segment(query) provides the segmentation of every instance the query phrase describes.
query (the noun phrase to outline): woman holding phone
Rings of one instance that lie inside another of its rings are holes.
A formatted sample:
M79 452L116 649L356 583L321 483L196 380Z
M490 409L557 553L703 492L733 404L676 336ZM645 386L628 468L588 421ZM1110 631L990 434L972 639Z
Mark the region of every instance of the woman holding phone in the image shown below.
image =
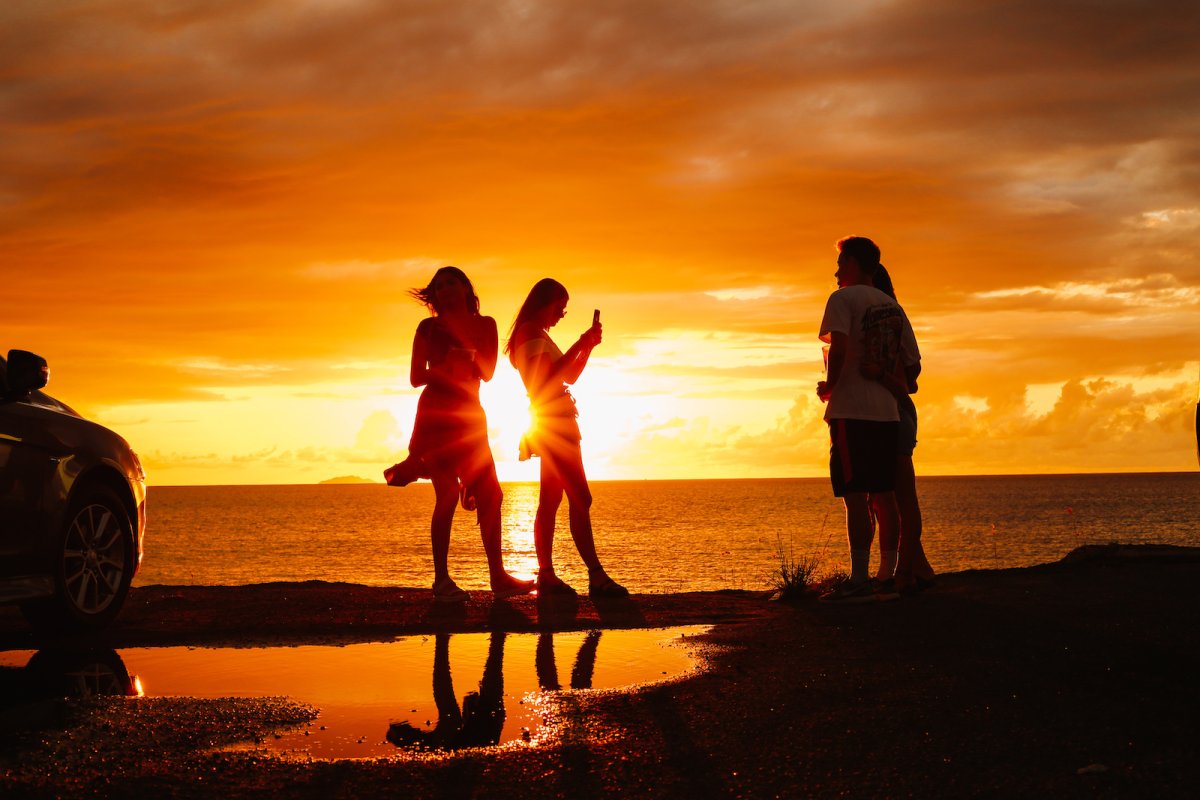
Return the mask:
M539 596L575 596L577 591L556 576L552 556L555 520L564 492L567 496L571 534L589 575L589 594L594 598L628 597L628 591L606 574L596 552L590 514L592 499L583 464L576 405L567 387L579 378L594 348L603 340L598 310L593 313L592 326L563 354L547 332L565 316L569 295L564 285L547 277L534 285L518 312L504 350L520 374L530 399L533 425L521 442L521 460L537 455L541 458L539 502L534 525L535 548L539 566L537 586Z
M447 561L453 516L460 499L465 510L475 510L488 562L491 587L497 600L533 591L534 583L513 577L504 569L501 548L501 506L502 494L488 440L486 416L479 400L479 382L492 379L497 361L498 335L495 320L479 313L479 301L468 277L453 265L439 269L426 287L409 290L412 297L428 307L432 315L419 323L413 343L409 377L413 387L425 386L419 399L407 459L384 471L389 485L403 486L422 477L432 479L436 499L430 528L435 576L433 588L435 602L463 602L470 598L450 577Z

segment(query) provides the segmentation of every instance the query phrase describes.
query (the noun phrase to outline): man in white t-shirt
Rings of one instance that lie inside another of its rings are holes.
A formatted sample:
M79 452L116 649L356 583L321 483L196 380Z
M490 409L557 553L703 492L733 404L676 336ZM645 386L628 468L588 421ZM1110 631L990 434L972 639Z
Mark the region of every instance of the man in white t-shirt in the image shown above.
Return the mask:
M892 492L895 482L897 436L899 416L895 397L880 379L894 373L898 365L916 364L920 357L912 327L899 304L872 285L872 277L880 264L880 250L869 238L847 237L838 242L837 279L839 289L828 298L818 337L829 344L827 379L817 384L818 396L827 403L825 418L829 425L831 440L830 472L834 495L844 499L851 560L851 579L821 597L822 602L845 603L872 601L886 597L876 594L869 577L869 557L874 532L868 495L875 497L875 508L881 528L899 529L898 512Z

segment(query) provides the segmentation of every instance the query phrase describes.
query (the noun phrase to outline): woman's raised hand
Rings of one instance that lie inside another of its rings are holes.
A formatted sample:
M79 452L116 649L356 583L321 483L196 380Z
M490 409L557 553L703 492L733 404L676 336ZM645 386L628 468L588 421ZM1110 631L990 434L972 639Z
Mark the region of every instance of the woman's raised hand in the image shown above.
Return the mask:
M581 335L580 342L589 349L593 348L602 341L602 326L599 322L595 322L590 328Z

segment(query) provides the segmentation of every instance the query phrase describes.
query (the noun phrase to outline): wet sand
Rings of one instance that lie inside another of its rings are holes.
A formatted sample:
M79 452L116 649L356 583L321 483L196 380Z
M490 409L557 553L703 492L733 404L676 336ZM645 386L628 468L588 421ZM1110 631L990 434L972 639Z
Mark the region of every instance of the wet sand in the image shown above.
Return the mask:
M766 603L765 593L727 592L643 596L599 609L584 597L575 610L540 608L531 597L494 605L483 592L459 613L430 607L428 592L319 583L226 587L147 587L135 590L120 621L96 646L299 644L383 640L399 635L437 631L573 629L715 623L702 652L710 669L682 680L632 691L565 694L546 745L521 745L416 759L297 763L254 754L214 752L216 746L270 736L277 726L310 719L312 710L285 699L99 701L82 707L47 704L36 726L0 738L0 793L7 797L97 796L136 797L707 797L967 796L1192 797L1199 730L1200 635L1194 622L1200 550L1156 547L1092 548L1042 568L951 573L918 598L849 607ZM55 643L34 640L14 612L0 610L0 647L34 649Z

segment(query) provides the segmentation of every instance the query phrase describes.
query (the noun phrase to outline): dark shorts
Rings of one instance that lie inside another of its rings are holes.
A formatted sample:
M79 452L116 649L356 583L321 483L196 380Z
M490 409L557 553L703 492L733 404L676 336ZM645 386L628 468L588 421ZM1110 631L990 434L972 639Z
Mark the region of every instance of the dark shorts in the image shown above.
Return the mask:
M834 496L843 497L849 493L893 491L895 487L899 423L846 419L829 420L831 441L830 460L830 474Z

